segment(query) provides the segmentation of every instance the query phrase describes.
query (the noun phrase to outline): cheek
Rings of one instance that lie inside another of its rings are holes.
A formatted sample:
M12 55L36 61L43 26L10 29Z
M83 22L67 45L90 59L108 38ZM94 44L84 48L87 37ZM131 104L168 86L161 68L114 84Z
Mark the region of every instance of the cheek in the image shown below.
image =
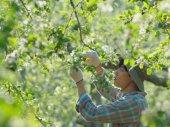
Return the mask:
M114 85L118 87L120 87L120 85L119 81L115 80L117 81L114 81Z
M120 73L118 77L117 76L118 81L121 81L125 79L126 78L126 74L124 73Z
M114 84L119 87L123 87L123 85L127 84L125 83L129 81L129 77L130 78L128 73L126 72L119 72L117 78L116 76L116 80L114 80Z
M117 78L117 80L115 81L117 84L121 84L122 85L129 81L129 77L130 78L128 74L126 73L121 73Z
M118 76L116 80L114 80L114 84L119 87L121 86L123 78L122 80L121 76L119 76L119 78Z

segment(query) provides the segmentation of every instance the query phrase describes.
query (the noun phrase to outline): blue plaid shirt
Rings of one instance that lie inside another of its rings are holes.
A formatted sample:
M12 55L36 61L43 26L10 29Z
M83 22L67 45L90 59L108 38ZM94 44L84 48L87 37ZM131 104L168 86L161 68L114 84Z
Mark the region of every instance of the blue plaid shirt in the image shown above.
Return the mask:
M76 109L87 121L91 122L108 123L112 123L112 126L115 127L139 127L141 126L140 122L141 112L147 108L147 102L145 98L146 93L137 91L133 92L123 93L120 89L116 88L115 87L110 85L110 92L106 92L105 90L100 87L99 89L98 87L99 92L106 98L111 101L110 103L102 105L95 105L92 100L87 93L82 94L77 102Z

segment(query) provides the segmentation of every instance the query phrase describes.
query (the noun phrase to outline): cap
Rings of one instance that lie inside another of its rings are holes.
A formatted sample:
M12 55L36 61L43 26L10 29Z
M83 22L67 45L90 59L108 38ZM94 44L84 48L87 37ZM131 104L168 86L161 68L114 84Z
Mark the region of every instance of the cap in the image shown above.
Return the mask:
M125 65L128 71L128 72L130 75L132 79L136 84L140 91L144 92L145 91L144 88L144 83L143 85L144 80L144 76L142 75L142 71L139 67L138 64L132 67L128 65Z

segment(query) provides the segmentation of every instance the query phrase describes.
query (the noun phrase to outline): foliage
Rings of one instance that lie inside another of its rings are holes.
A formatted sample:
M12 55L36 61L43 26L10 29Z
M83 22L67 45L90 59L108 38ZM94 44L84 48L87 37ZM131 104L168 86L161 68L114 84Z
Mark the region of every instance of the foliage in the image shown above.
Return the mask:
M2 91L11 91L7 94L13 101L13 103L8 104L5 97L1 93L2 98L0 102L10 111L17 109L16 112L9 114L5 112L5 119L0 120L3 126L8 126L12 118L17 117L19 121L26 114L24 119L30 117L37 120L38 126L61 126L66 127L74 125L77 115L74 109L76 101L76 93L73 82L69 77L68 72L69 66L80 66L85 73L85 78L89 78L91 74L95 75L94 68L84 65L83 61L82 52L93 50L97 51L103 63L111 62L115 66L120 55L125 58L125 64L135 65L137 60L140 64L140 68L146 67L148 75L156 72L152 70L164 70L169 67L170 63L168 50L170 46L170 20L168 0L146 0L142 1L138 0L125 0L115 1L108 0L104 1L98 0L74 0L66 1L62 0L54 1L50 0L46 1L36 0L4 0L0 2L1 7L0 12L0 60L2 64L0 68L2 72L0 75L0 83ZM108 69L108 79L112 79L111 73Z

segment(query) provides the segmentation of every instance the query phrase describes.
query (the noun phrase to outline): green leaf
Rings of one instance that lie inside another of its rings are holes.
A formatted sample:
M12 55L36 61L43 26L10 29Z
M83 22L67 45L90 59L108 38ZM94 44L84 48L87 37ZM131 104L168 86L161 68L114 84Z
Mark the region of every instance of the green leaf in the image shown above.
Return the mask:
M144 1L143 3L143 7L141 8L145 8L149 10L151 6L150 6L148 2Z
M17 46L17 38L15 37L9 37L8 40L9 44L14 48Z
M56 51L52 50L48 52L47 53L47 54L48 59L51 55L52 57L52 54Z
M158 117L163 117L165 114L165 112L160 110L158 111L157 112Z
M65 58L64 54L58 54L59 58L63 60L65 60Z
M152 70L149 68L147 68L147 75L151 75L152 74Z
M135 64L135 60L134 59L130 59L130 66L134 66Z
M170 80L169 81L168 79L167 84L170 88Z
M129 63L129 59L125 59L124 61L124 65L127 65Z
M141 12L140 11L139 5L138 7L136 4L134 8L137 13Z
M143 63L140 63L139 66L140 69L143 69L144 65Z
M93 18L90 14L88 17L88 22L92 22Z
M149 59L151 59L153 56L153 54L148 54L147 57Z
M31 41L35 41L36 40L36 36L33 34L29 34L28 36L28 40Z
M161 36L160 35L160 31L155 31L154 33L155 37Z

